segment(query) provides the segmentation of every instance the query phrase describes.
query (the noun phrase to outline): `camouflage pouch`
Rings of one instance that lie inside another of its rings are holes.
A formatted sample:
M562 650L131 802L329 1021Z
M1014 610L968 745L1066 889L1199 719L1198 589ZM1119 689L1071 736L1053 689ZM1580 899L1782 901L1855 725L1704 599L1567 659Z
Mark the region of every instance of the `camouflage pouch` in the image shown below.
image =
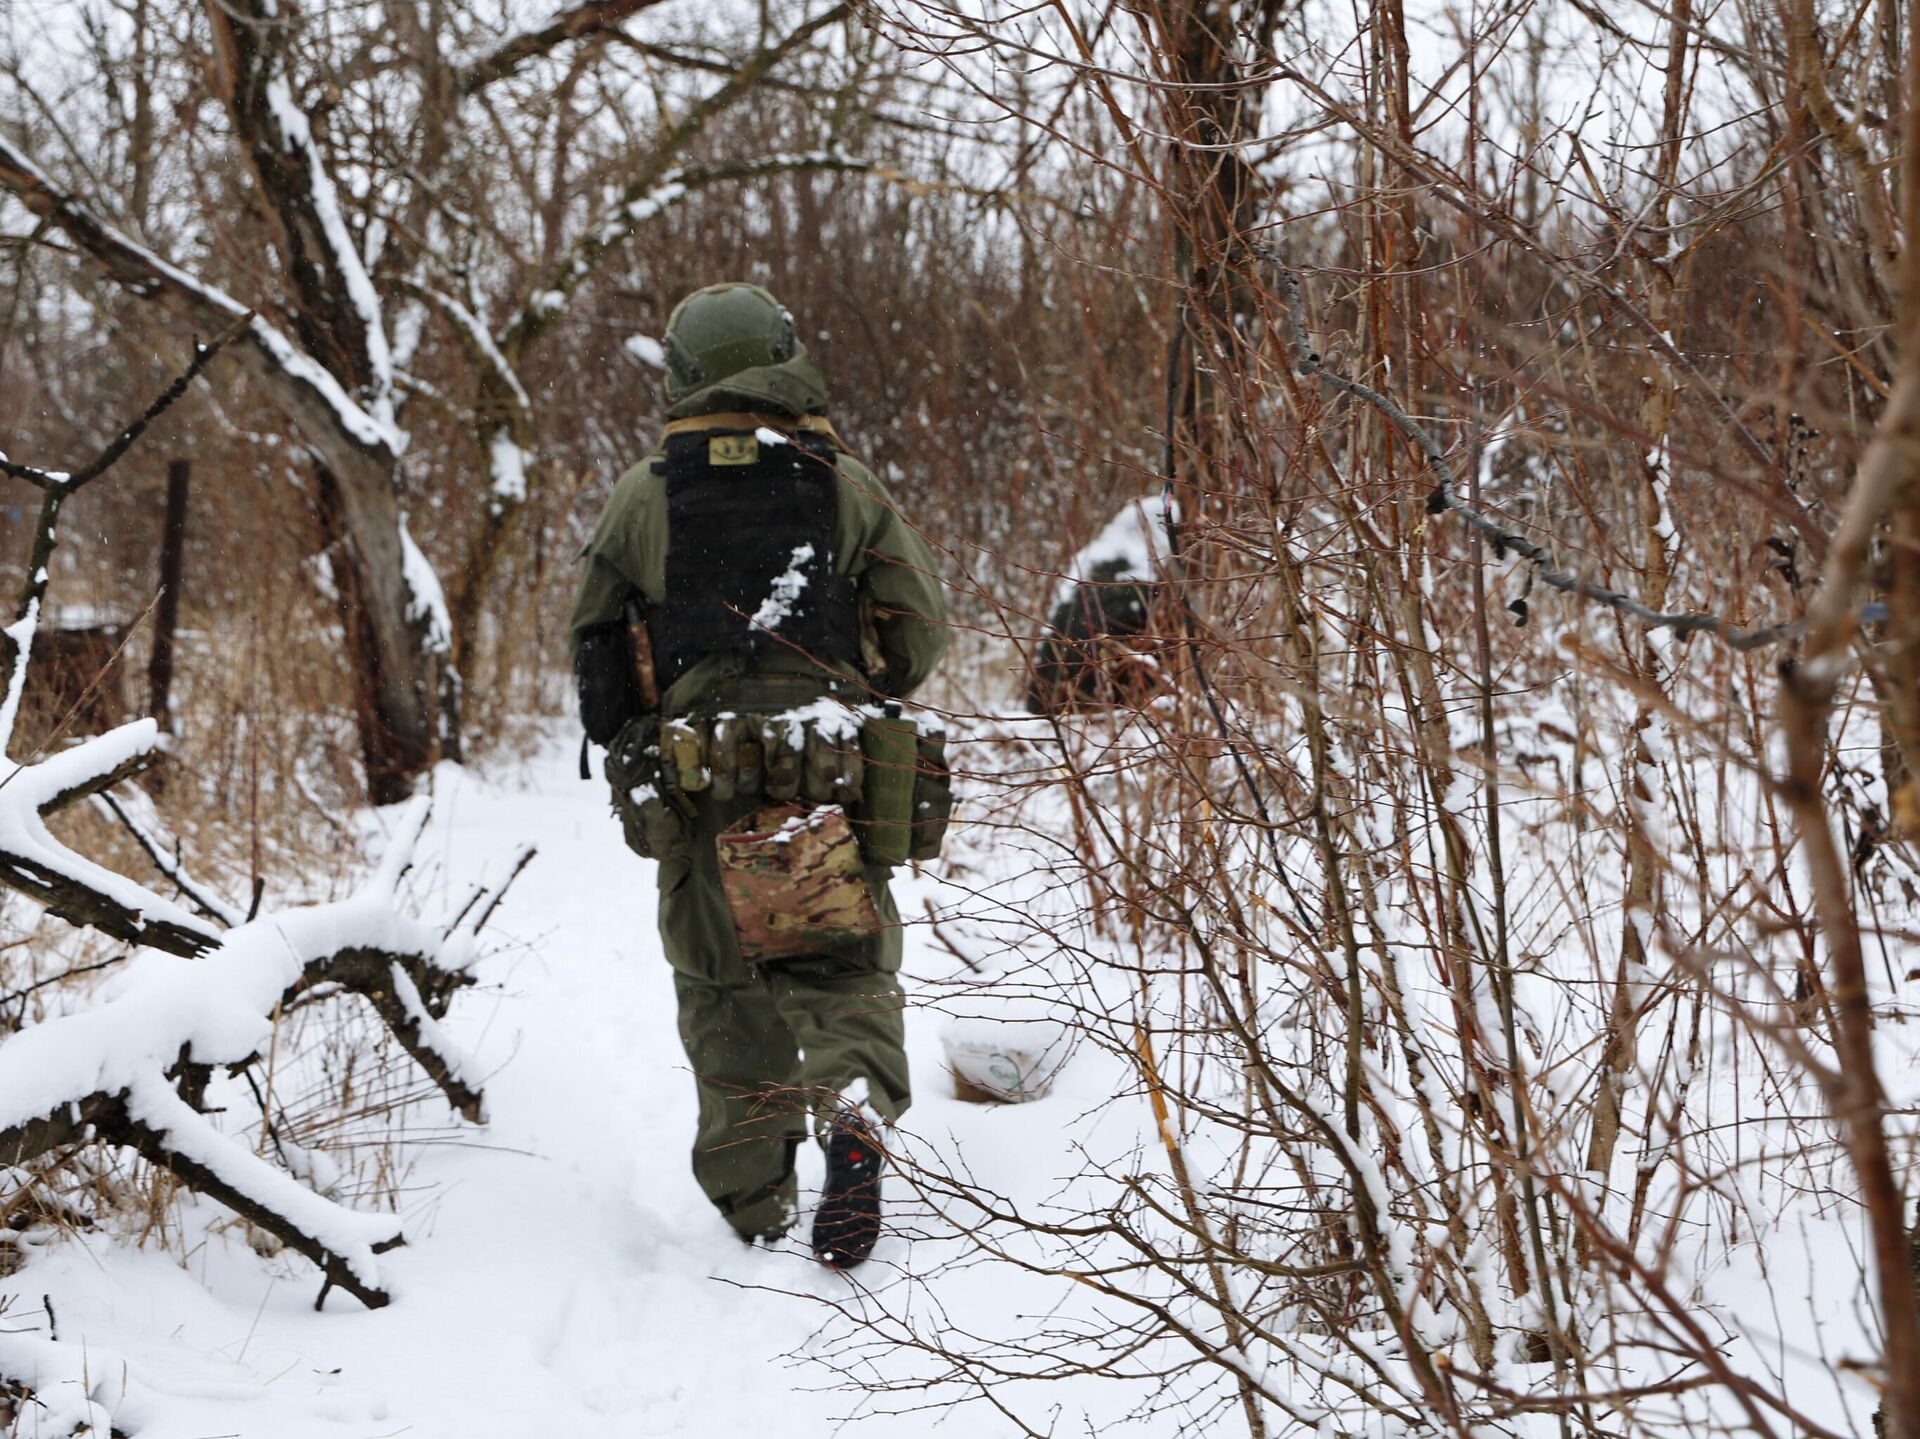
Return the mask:
M689 834L685 818L661 788L662 763L658 719L650 715L628 721L609 749L604 770L627 845L643 858L658 860L674 854L686 845Z
M918 736L908 859L917 863L939 859L953 810L952 774L947 762L944 737L922 731Z
M862 865L858 843L843 811L832 806L808 810L792 804L769 804L751 813L716 837L721 882L734 920L742 958L753 963L813 954L867 938L879 927L879 918Z

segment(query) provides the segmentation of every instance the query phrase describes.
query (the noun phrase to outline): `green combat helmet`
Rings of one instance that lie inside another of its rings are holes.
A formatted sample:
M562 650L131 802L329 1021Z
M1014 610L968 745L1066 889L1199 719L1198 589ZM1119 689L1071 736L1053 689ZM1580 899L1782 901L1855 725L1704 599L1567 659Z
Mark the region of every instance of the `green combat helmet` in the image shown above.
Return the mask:
M701 289L683 299L672 312L664 338L667 366L666 386L671 420L731 410L772 410L796 417L825 412L827 400L825 374L796 338L794 317L765 289L746 283L723 283Z

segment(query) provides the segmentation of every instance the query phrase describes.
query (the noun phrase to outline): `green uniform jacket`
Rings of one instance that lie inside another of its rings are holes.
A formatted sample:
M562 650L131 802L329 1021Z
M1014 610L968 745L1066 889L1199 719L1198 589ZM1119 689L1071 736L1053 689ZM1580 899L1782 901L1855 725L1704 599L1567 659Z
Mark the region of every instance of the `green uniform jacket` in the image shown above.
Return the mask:
M901 515L882 483L858 460L842 452L837 462L838 516L835 540L836 570L854 578L871 624L866 673L848 670L849 677L891 698L907 698L922 684L937 664L947 645L945 597L929 547ZM659 602L664 595L667 536L666 483L655 452L625 473L618 481L584 554L585 567L571 620L575 640L588 627L620 620L636 596L644 607ZM732 655L711 655L695 663L662 695L663 710L670 716L716 700L754 708L754 683L743 678L744 660ZM820 678L821 669L803 656L779 650L760 656L760 674ZM777 685L766 698L776 708L793 689Z

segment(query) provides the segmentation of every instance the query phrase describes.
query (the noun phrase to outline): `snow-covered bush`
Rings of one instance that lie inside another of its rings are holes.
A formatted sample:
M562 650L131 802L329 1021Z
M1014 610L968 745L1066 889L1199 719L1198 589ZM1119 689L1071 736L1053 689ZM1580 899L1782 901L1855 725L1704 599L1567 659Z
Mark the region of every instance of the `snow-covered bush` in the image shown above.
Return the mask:
M88 1002L23 1023L0 1039L0 1201L24 1220L0 1251L12 1263L37 1217L85 1225L93 1217L44 1187L43 1159L103 1145L128 1150L312 1262L325 1277L315 1307L337 1286L372 1307L388 1303L377 1256L406 1239L396 1214L352 1207L330 1196L340 1177L331 1159L275 1132L267 1102L260 1100L262 1138L272 1140L273 1159L220 1122L225 1093L262 1071L271 1094L283 1015L320 999L357 994L454 1109L471 1121L482 1120L481 1078L439 1024L453 995L470 983L475 939L492 906L478 893L451 925L436 929L406 915L401 887L432 804L425 796L395 814L393 837L375 871L346 898L243 915L193 879L155 830L148 803L113 799L113 791L161 760L167 743L156 721L146 718L30 755L16 754L15 738L63 507L80 488L103 475L238 330L198 350L186 374L92 463L70 474L0 462L43 492L40 522L17 619L3 631L9 671L0 704L0 883L70 924L116 941L132 952ZM34 1406L40 1433L96 1424L92 1398L72 1398L71 1357L37 1336L8 1335L0 1345L0 1383L9 1409ZM171 900L68 847L49 827L49 818L91 798L124 820L182 899Z

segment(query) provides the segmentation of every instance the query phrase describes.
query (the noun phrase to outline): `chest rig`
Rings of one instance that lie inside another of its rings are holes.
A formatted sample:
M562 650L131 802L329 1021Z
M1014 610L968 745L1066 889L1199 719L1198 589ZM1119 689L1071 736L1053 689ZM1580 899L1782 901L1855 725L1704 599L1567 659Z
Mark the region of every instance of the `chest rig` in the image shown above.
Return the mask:
M664 465L668 515L664 599L649 609L648 625L660 684L664 690L700 659L717 653L743 657L751 674L765 656L781 652L828 665L852 663L859 655L858 593L852 580L836 572L834 546L839 504L834 452L824 439L802 433L783 443L767 443L751 431L711 430L667 436Z

